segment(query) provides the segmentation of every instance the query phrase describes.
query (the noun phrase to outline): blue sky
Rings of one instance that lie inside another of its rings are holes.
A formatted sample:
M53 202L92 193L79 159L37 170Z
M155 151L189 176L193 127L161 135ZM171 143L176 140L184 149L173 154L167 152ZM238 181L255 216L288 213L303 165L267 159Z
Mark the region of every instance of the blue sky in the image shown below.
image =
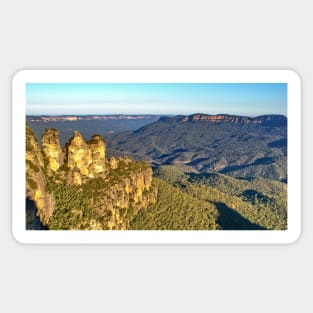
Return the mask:
M287 84L281 83L81 83L27 83L26 88L26 107L27 115L104 114L187 114L199 113L216 114L221 113L253 116L265 114L282 114L287 115Z

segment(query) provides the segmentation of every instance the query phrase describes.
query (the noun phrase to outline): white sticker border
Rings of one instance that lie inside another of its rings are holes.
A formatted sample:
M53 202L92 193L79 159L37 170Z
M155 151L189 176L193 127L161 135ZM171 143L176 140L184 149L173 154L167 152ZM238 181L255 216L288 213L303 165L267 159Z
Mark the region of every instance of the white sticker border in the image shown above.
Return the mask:
M23 70L14 75L12 82L12 235L19 243L46 244L179 244L232 244L236 243L257 244L282 243L293 243L300 237L301 231L301 80L297 73L291 70ZM288 83L288 224L288 230L231 230L215 231L126 231L38 231L25 229L25 127L26 105L26 83L68 83L76 83L196 83Z

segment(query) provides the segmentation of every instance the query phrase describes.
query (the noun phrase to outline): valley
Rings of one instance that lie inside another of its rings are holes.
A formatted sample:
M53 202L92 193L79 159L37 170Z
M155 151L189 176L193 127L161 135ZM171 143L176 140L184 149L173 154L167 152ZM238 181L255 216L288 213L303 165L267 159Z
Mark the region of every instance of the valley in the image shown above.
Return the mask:
M105 116L69 116L49 117L45 116L27 117L26 147L27 201L36 204L38 216L42 225L41 230L75 229L98 230L254 230L282 230L287 228L287 117L280 115L265 115L257 117L248 117L223 114L211 115L197 113L187 116L138 115L134 116L117 115ZM31 229L32 225L38 225L38 221L30 220L33 215L28 214L26 228Z

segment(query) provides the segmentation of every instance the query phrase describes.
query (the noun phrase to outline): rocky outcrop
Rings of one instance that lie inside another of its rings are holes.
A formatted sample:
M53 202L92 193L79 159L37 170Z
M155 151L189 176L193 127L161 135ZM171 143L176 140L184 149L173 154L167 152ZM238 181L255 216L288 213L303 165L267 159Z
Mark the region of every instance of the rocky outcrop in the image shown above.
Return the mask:
M140 211L148 207L148 205L156 201L157 194L157 190L152 187L152 171L150 167L146 167L139 170L124 169L125 176L116 181L115 171L113 171L107 179L107 187L98 188L96 192L94 189L94 194L90 199L99 216L110 216L106 219L105 226L106 229L115 230L127 230L130 222Z
M50 219L55 210L71 210L75 216L75 224L69 229L127 229L130 222L139 212L150 204L156 201L156 190L152 190L152 169L146 162L135 162L127 157L116 158L112 157L106 161L106 145L101 135L94 135L87 143L78 131L74 132L73 136L66 145L63 151L60 145L57 129L47 129L42 138L42 151L30 127L28 128L26 160L27 184L26 190L28 198L35 202L41 222L49 227ZM62 225L62 221L54 221L54 226ZM74 201L78 197L84 201Z
M55 172L63 165L64 161L64 157L60 144L59 138L59 134L58 130L54 129L47 129L42 138L42 143L44 155L45 155L48 161L48 168L54 172Z
M34 135L33 131L26 125L26 198L34 201L36 205L37 209L37 216L39 216L41 223L45 225L47 224L53 212L55 202L53 194L49 193L47 186L47 181L45 172L45 168L44 159L40 148L37 140ZM45 166L50 168L50 162Z
M106 167L105 164L105 157L106 147L103 138L99 135L94 135L90 141L85 142L82 136L78 131L74 131L74 135L66 146L66 162L67 166L71 171L75 171L76 179L73 181L82 181L84 177L93 178L97 176L97 174L104 172ZM82 176L79 180L78 173Z
M92 162L92 155L91 150L84 140L82 136L78 131L74 131L74 136L70 140L66 147L67 167L72 171L78 169L81 175L88 177L90 175L89 168Z
M89 177L94 177L95 175L96 174L101 173L105 171L105 159L106 147L103 138L99 135L94 135L90 141L88 141L88 145L91 151L91 164L89 170Z
M118 166L118 162L116 158L114 157L112 157L108 159L108 162L111 169L116 169Z

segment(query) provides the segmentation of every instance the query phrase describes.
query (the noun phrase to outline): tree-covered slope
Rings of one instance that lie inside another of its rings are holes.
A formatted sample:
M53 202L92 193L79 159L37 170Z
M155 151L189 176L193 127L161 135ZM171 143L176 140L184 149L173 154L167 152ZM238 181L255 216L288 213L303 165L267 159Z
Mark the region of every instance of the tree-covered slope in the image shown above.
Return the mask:
M283 183L267 179L241 180L218 173L202 174L186 174L180 169L175 166L162 166L155 170L154 175L166 181L188 195L196 199L204 201L214 205L219 213L217 222L222 229L287 229L287 186Z
M158 190L158 193L156 203L141 211L130 224L130 229L139 230L216 230L220 228L217 222L218 212L214 204L204 201L191 195L181 189L174 186L163 180L155 178L154 183Z
M255 177L263 177L283 181L287 180L286 160L287 150L287 117L274 115L251 118L222 115L218 116L200 115L195 114L191 116L164 117L153 123L147 125L136 131L118 135L113 138L108 145L110 149L121 152L135 154L142 157L147 157L157 165L182 165L190 167L196 172L205 173L212 171L222 171L236 177L246 178Z

